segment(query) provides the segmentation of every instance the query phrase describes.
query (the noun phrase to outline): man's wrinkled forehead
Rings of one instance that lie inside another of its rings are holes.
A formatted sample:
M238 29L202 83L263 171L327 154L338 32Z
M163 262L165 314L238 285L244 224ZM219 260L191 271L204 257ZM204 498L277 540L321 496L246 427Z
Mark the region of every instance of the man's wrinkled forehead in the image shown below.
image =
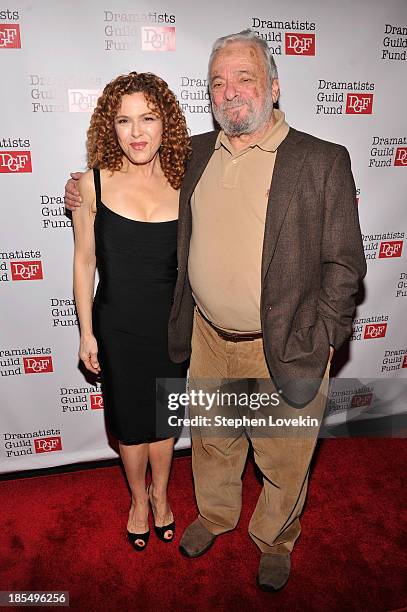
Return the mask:
M220 73L226 68L232 68L237 71L249 70L257 74L266 72L265 59L258 45L250 42L232 41L227 43L224 47L216 52L213 59L210 72L211 79L222 76Z

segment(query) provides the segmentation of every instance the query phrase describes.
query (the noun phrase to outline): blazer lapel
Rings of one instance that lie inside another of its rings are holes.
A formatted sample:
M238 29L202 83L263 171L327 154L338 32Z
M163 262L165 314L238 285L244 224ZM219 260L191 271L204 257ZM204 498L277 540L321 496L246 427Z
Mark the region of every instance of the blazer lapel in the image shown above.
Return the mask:
M302 139L301 133L290 127L290 131L278 148L273 173L267 209L264 236L263 241L262 264L262 281L263 283L273 256L284 219L292 199L307 150L305 147L301 147L300 143Z
M217 132L209 132L211 133L196 136L192 138L193 153L187 167L180 193L179 214L178 239L177 253L179 274L183 275L186 269L189 251L189 247L192 230L192 217L190 204L190 200L194 190L205 169L213 152L217 136Z

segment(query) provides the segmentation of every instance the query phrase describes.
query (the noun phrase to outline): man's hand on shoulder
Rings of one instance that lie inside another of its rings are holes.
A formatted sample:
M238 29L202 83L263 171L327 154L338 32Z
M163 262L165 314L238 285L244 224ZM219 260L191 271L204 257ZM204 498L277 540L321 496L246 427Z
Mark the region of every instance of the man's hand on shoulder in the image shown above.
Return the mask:
M79 180L83 173L81 172L75 172L70 174L72 178L68 180L65 186L65 197L64 197L66 209L73 211L77 208L81 206L82 200L78 190L77 184Z

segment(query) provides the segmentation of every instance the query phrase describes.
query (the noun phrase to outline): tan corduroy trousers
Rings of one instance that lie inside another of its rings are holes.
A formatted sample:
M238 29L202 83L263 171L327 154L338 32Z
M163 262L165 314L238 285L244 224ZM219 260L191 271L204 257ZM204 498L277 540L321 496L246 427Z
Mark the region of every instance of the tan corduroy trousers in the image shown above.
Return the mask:
M263 486L249 525L249 534L262 552L279 554L290 553L300 533L299 517L305 501L310 465L318 434L319 427L306 428L294 427L279 428L277 436L273 428L239 427L217 427L193 426L191 430L192 436L192 463L196 497L199 511L199 519L210 532L217 535L232 529L237 525L241 511L242 497L242 472L246 461L250 440L253 447L255 461L263 476ZM194 320L190 369L190 389L209 391L222 388L226 379L267 379L267 389L273 388L264 355L262 339L239 342L224 341L196 310ZM295 409L281 400L275 415L296 419L305 414L321 422L324 413L328 391L330 362L329 362L317 396L303 409ZM206 410L196 406L190 406L190 416L207 415L213 418L215 414L241 415L242 411L238 406L219 407ZM252 410L246 410L245 414L256 417ZM273 415L274 408L270 407L269 413Z

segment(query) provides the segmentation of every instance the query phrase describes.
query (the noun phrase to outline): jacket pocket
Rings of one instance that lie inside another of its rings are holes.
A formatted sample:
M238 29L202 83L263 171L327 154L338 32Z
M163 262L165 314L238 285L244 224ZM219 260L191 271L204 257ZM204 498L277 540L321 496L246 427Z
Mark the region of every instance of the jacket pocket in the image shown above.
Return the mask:
M317 314L316 305L307 304L299 307L294 317L293 324L293 330L295 331L315 325L317 318Z

